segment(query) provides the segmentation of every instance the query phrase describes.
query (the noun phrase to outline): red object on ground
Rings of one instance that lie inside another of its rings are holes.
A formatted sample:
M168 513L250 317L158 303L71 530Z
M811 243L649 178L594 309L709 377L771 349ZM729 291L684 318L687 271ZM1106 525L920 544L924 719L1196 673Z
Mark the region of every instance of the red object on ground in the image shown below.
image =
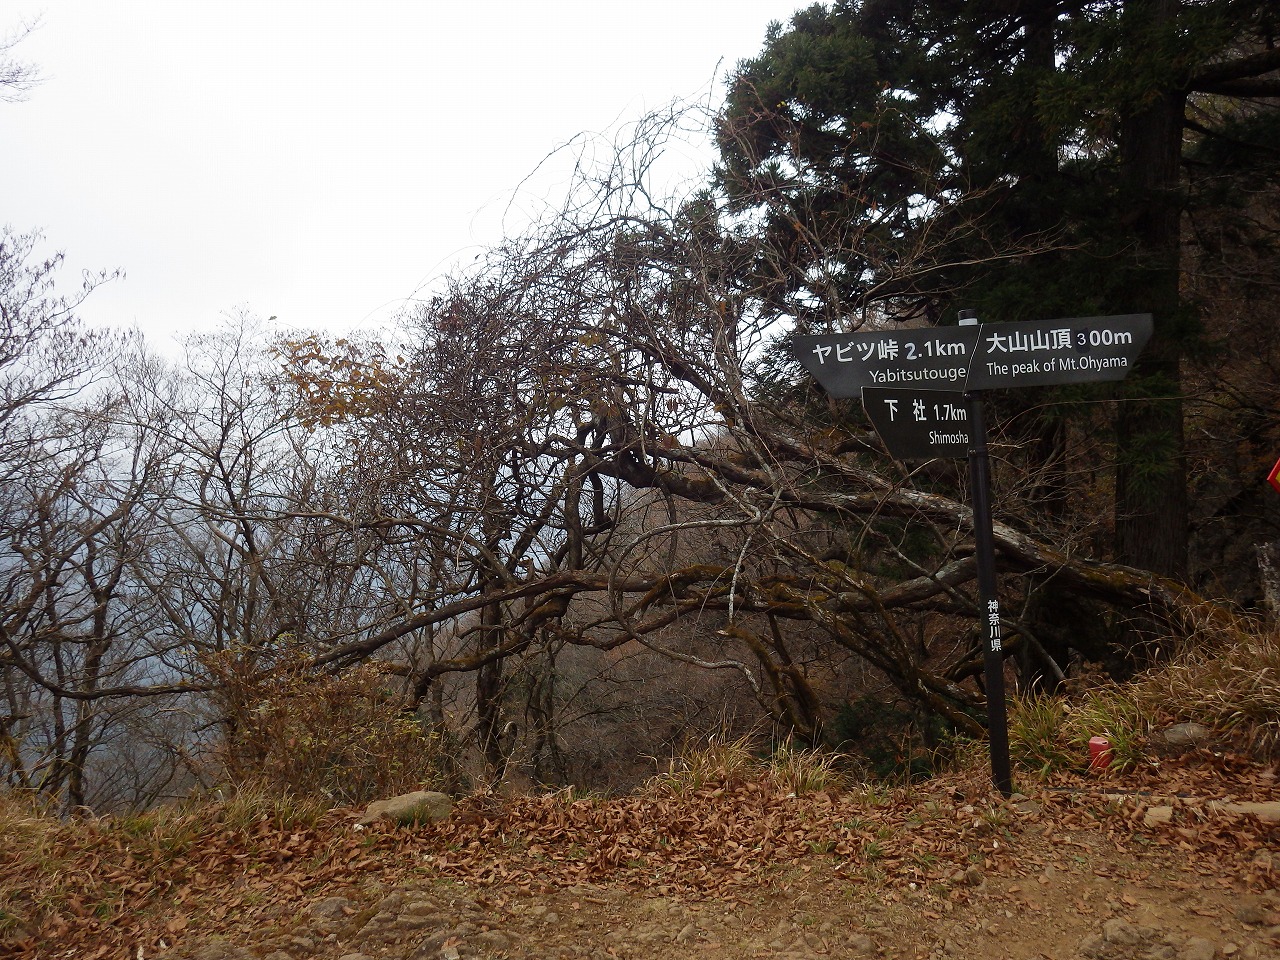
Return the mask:
M1089 765L1091 769L1107 769L1111 764L1113 759L1110 741L1106 737L1094 736L1089 740Z
M1280 493L1280 461L1279 459L1272 469L1267 478L1269 484Z

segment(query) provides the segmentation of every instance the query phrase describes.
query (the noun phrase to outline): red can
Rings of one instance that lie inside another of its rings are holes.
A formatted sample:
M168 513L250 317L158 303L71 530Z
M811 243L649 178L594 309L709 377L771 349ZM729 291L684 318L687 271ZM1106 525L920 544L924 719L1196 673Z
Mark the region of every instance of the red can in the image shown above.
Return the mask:
M1089 742L1089 768L1094 769L1108 769L1113 761L1113 756L1110 741L1104 736L1093 736Z

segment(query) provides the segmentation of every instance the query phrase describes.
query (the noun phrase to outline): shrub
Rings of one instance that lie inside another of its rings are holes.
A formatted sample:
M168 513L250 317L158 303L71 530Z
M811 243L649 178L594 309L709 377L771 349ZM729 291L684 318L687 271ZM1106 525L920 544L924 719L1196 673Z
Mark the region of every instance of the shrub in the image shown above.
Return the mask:
M1071 765L1072 758L1067 747L1066 727L1068 714L1065 701L1055 697L1033 697L1014 700L1009 713L1009 743L1011 759L1020 765L1036 769L1042 773Z
M229 650L210 659L207 665L217 684L215 701L226 717L228 731L218 755L233 786L257 793L323 798L333 805L354 804L438 782L441 754L438 738L428 734L409 711L407 699L390 686L384 669L378 664L362 664L336 676L310 674L299 658L285 658L266 671L252 671Z
M745 736L729 741L713 736L702 746L684 751L672 761L669 771L648 779L645 786L651 790L683 796L695 793L707 787L732 785L758 775L761 769L761 763L752 751L750 738Z
M775 749L768 762L770 779L797 796L820 791L842 785L843 778L836 769L837 755L827 752L802 749L796 746L792 738L787 738Z
M880 701L868 694L842 705L830 724L827 739L838 750L863 760L873 777L894 781L911 781L925 779L932 776L954 733L937 714Z

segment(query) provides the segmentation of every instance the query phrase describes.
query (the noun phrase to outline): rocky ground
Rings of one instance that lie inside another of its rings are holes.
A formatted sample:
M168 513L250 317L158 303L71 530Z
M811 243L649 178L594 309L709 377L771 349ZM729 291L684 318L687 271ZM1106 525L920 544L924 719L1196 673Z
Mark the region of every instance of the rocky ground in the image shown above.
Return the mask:
M188 960L459 960L463 958L736 959L749 957L1056 958L1184 960L1280 957L1280 824L1267 819L1280 799L1275 770L1208 754L1121 779L1048 785L1000 802L975 777L942 779L907 789L827 789L798 794L765 780L705 784L681 793L650 792L613 800L567 796L462 800L445 821L413 827L357 824L358 811L291 833L264 824L255 836L202 838L201 856L150 868L151 890L135 907L104 918L83 910L50 914L4 942L11 956Z
M380 892L372 890L328 897L309 905L287 928L265 930L242 945L210 940L177 955L195 960L296 960L307 956L348 960L456 960L467 957L666 958L818 957L1041 958L1212 960L1216 957L1280 957L1280 901L1272 893L1243 895L1216 885L1206 889L1167 866L1152 874L1139 858L1100 877L1089 864L1050 866L1021 878L977 876L976 885L957 898L921 890L893 897L846 883L839 875L807 876L731 898L656 897L606 885L579 885L532 895L499 888L477 891L454 884L414 884Z

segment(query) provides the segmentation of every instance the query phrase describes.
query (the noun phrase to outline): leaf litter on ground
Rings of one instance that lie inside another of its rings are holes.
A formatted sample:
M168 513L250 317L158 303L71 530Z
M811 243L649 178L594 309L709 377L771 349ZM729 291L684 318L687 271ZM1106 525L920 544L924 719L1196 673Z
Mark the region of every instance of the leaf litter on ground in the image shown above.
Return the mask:
M272 919L289 917L335 892L362 884L446 881L531 895L585 885L639 890L649 895L731 900L766 890L816 883L866 889L889 901L920 890L934 891L939 905L963 904L986 878L1025 879L1076 856L1109 875L1112 854L1140 847L1147 855L1166 855L1208 884L1275 890L1280 866L1270 862L1270 851L1280 849L1280 824L1229 811L1216 801L1280 801L1276 770L1243 758L1202 751L1120 772L1054 776L1006 802L991 791L982 770L970 770L899 788L838 786L797 794L767 776L738 776L682 792L648 788L623 797L579 797L567 791L505 798L483 793L460 799L446 821L414 827L357 826L352 811L334 810L312 823L221 823L215 809L192 809L142 831L127 819L103 818L61 822L42 817L3 826L8 836L0 855L0 956L34 958L53 943L75 957L150 957L180 942L212 934L247 938ZM1157 802L1176 806L1168 821L1148 824L1143 813Z

